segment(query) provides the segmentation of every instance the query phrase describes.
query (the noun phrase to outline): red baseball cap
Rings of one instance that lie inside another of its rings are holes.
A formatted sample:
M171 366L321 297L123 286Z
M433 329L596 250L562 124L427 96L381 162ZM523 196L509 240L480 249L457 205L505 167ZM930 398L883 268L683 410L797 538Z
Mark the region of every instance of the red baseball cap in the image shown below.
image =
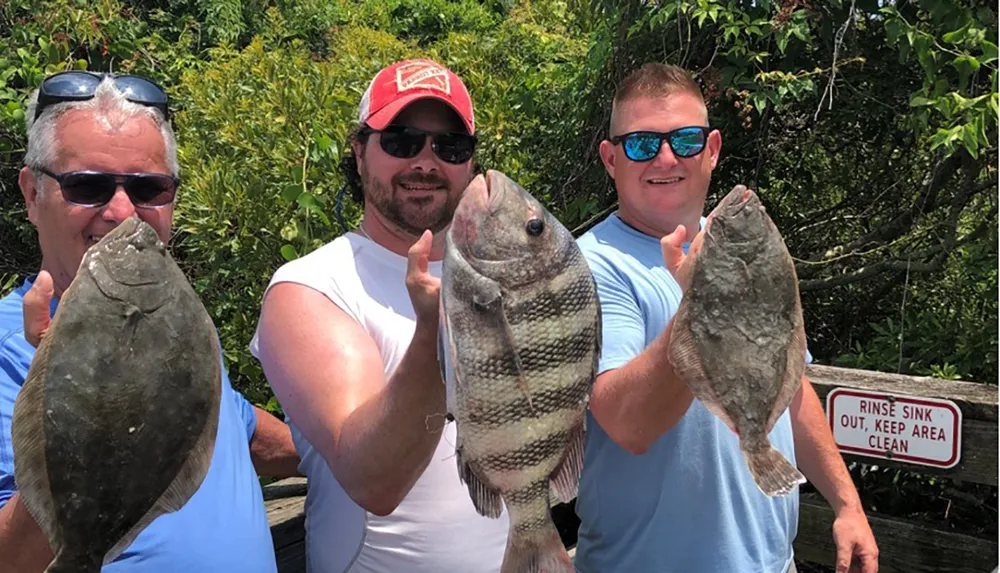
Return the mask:
M446 67L426 59L414 59L395 63L381 70L373 79L364 94L359 106L359 123L368 125L377 130L384 129L401 110L414 101L427 98L439 100L448 105L460 116L469 134L475 134L473 107L470 95L461 79Z

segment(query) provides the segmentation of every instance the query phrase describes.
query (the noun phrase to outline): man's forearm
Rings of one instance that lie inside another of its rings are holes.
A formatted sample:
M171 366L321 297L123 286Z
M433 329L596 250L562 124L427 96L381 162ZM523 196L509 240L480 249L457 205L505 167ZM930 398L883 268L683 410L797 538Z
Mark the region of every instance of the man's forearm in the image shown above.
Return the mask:
M437 333L431 326L421 327L419 323L411 344L383 390L353 412L345 422L337 448L339 455L335 463L358 490L367 491L368 505L374 513L390 513L405 496L424 470L437 446L445 423L445 386L441 380L436 351Z
M260 475L281 479L301 475L298 471L299 457L293 443L289 427L270 413L254 405L254 410L257 420L256 427L250 443L250 457L256 472Z
M53 554L46 537L21 501L19 494L15 494L0 510L0 561L3 565L0 569L12 573L41 573L53 559Z
M687 411L693 400L693 395L683 380L679 378L670 364L668 356L669 327L639 354L624 366L601 375L590 402L590 410L605 431L620 446L635 454L642 454L664 433L677 424Z
M791 415L797 464L804 475L826 499L836 513L846 509L862 511L860 500L850 475L835 443L817 394L807 378L803 375L802 386L791 403Z

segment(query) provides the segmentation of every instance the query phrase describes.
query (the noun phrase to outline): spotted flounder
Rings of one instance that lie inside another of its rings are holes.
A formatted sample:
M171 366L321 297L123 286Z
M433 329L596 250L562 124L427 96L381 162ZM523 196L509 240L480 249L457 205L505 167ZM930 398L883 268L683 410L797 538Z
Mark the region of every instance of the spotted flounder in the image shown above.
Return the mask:
M207 311L153 229L136 218L127 219L86 252L75 279L64 293L50 327L37 350L22 389L15 402L12 432L16 481L23 503L47 537L55 556L47 572L98 572L103 564L114 560L157 516L180 509L199 488L210 466L217 430L221 390L221 356L215 331Z
M786 495L806 479L769 441L768 435L800 387L805 364L806 343L797 279L792 259L775 224L770 219L755 192L738 185L714 209L690 249L693 262L691 283L672 323L669 356L676 371L710 412L719 417L739 436L740 447L751 474L761 491L770 496Z

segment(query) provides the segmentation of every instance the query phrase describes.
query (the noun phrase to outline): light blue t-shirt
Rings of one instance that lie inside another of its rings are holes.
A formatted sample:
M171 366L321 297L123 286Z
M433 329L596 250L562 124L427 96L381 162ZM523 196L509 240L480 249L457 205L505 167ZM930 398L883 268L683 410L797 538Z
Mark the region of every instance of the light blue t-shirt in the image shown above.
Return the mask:
M230 571L249 572L275 572L277 567L261 489L249 455L249 443L256 426L256 415L251 405L232 388L224 366L219 426L211 466L202 484L186 505L176 512L160 516L150 524L116 560L102 569L104 573L161 572L193 573ZM30 288L34 277L30 277L21 287L0 300L0 507L4 506L16 491L11 430L14 403L27 374L35 349L23 338L23 296ZM50 313L54 315L57 301L53 300Z
M696 399L676 426L662 435L642 456L632 454L613 442L588 411L584 466L575 509L581 521L575 566L583 573L782 573L792 562L792 542L797 531L799 497L797 489L786 497L769 498L759 491L742 456L736 435ZM578 240L597 283L603 317L603 345L599 372L624 366L660 334L678 309L683 292L665 267L659 240L641 233L623 223L615 212ZM772 444L795 465L790 415L786 410L769 435Z

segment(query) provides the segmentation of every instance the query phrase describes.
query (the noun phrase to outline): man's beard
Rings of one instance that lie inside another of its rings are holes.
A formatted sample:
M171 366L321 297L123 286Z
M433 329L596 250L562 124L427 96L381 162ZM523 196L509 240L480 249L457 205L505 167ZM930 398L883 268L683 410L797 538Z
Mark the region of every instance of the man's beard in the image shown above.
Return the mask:
M450 224L461 197L450 195L447 180L440 176L430 174L410 173L404 179L397 175L388 186L377 179L368 171L367 166L363 166L361 175L365 197L383 217L403 231L414 236L420 236L427 228L436 235ZM446 187L432 192L445 194L446 200L444 204L436 207L420 209L416 201L395 196L395 191L403 180L407 183L420 183ZM405 213L406 203L410 203L409 214Z

